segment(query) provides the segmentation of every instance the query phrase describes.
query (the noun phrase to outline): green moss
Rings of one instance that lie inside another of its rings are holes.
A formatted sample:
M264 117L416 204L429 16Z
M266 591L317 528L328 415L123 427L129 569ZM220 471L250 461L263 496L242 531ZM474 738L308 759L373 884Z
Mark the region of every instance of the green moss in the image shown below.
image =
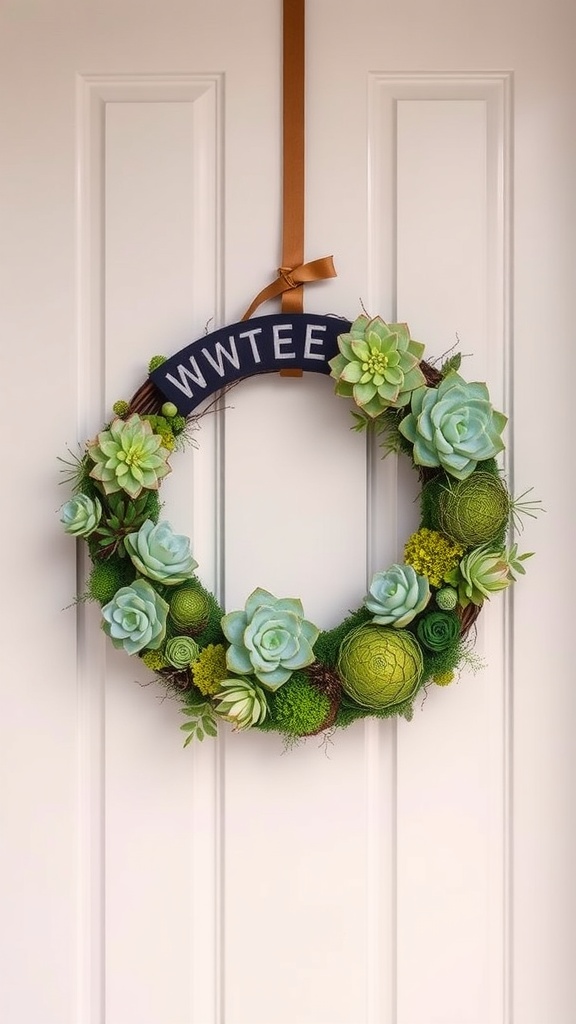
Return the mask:
M327 719L331 706L329 697L317 689L304 672L294 672L288 681L272 694L267 695L269 707L269 716L263 725L290 736L306 736L317 731Z
M438 674L440 675L451 672L456 668L462 658L462 642L459 637L454 643L444 650L439 652L432 652L422 646L424 662L424 679L428 679L433 676Z
M346 728L354 722L362 718L368 717L373 718L386 719L398 716L410 721L413 715L413 706L411 700L406 701L402 704L377 710L371 709L363 708L346 698L344 698L339 707L335 723L336 728Z
M129 403L124 400L119 400L115 402L112 408L116 416L123 418L129 413L130 407Z
M187 422L185 417L180 415L176 415L170 419L170 424L174 435L176 436L180 434L184 431Z
M88 581L87 590L89 598L103 605L109 602L121 587L130 585L134 580L136 573L133 565L129 560L116 557L112 557L108 559L96 561L93 566Z
M145 518L150 520L157 524L162 506L158 490L152 490L148 492L144 513Z
M331 667L335 667L337 663L341 644L345 637L354 629L360 625L371 620L372 616L366 608L362 607L353 612L339 625L328 631L321 632L314 646L314 650L317 660Z

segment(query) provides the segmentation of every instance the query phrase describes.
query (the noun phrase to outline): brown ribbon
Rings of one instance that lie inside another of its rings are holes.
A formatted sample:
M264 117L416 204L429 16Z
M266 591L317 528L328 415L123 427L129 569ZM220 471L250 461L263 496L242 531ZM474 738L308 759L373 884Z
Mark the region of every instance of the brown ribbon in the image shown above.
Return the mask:
M302 301L303 284L336 276L336 272L331 255L293 268L287 267L278 268L278 278L259 292L242 318L244 320L250 318L258 306L267 300L282 295L282 312L302 312L303 308Z
M305 0L283 0L283 212L282 265L275 280L259 292L242 318L249 319L260 304L280 295L282 312L303 313L303 284L334 277L336 273L331 255L304 264L304 228L305 194L304 182L305 156ZM287 375L300 375L301 371L288 370L280 372Z

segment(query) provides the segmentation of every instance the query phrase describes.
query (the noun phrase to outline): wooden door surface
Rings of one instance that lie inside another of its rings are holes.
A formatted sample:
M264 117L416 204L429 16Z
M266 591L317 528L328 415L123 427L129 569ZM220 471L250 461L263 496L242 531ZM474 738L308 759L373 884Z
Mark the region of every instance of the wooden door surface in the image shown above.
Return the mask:
M94 606L73 603L87 568L59 527L58 457L101 430L115 399L131 397L154 353L172 354L207 329L237 321L256 292L273 277L280 257L281 121L281 1L3 0L1 67L4 499L0 889L2 893L0 1016L7 1024L573 1024L575 997L571 957L575 937L573 895L574 674L569 616L574 568L570 503L575 144L574 8L563 0L380 3L309 0L307 14L306 256L334 255L338 278L306 289L306 309L354 318L363 307L387 320L406 320L429 354L439 356L459 340L468 379L487 380L495 405L510 415L506 471L516 494L532 486L548 512L526 526L520 545L537 553L513 595L496 598L482 614L475 650L486 666L428 694L411 723L366 722L286 751L277 735L230 733L183 750L179 710L130 660L105 642ZM201 576L231 611L257 586L302 598L309 618L327 628L360 602L371 572L396 560L417 516L410 468L381 454L350 428L350 411L325 377L259 377L239 385L203 424L162 489L169 520L191 539Z

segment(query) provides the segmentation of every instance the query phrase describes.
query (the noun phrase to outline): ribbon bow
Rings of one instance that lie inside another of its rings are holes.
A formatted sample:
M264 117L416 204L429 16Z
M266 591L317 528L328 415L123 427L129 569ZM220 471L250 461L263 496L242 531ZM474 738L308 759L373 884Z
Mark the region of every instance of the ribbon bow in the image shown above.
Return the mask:
M242 320L249 319L259 305L282 294L282 308L284 312L303 312L303 291L302 286L307 283L335 277L336 273L332 256L328 256L294 267L279 267L277 278L258 293L243 316Z

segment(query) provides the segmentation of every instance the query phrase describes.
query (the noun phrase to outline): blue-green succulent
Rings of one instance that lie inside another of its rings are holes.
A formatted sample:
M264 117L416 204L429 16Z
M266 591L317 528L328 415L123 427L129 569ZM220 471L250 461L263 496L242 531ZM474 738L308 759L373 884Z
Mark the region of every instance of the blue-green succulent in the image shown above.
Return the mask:
M165 636L168 605L147 580L137 579L129 586L121 588L109 603L102 608L103 621L101 626L116 648L123 648L130 656L146 648L154 650L160 648Z
M64 527L65 532L78 537L88 537L96 528L100 521L102 513L102 507L98 498L92 498L82 493L73 497L62 506L60 520Z
M417 573L410 564L394 564L389 569L376 572L373 577L366 597L364 601L366 607L373 615L373 622L382 625L390 625L396 628L401 628L408 624L427 605L431 595L428 580Z
M157 524L148 519L142 525L138 531L127 535L124 540L126 550L136 569L144 576L161 583L172 586L182 583L191 577L198 564L191 555L189 539L185 536L175 534L169 522L163 520Z
M312 648L319 634L319 629L305 618L301 600L289 598L278 599L265 590L258 588L247 599L244 611L236 611L226 614L222 619L222 629L230 645L227 652L227 663L230 670L241 675L252 674L269 690L275 690L288 680L293 671L307 666L315 660Z
M329 361L332 376L337 380L335 388L336 394L346 397L352 397L358 406L369 416L375 418L387 408L404 408L409 402L412 391L425 385L425 379L418 363L424 351L424 345L411 339L407 324L387 324L379 317L371 318L362 314L352 324L349 332L342 334L338 337L339 354Z
M501 435L507 421L507 417L493 409L486 384L478 382L467 383L455 372L449 372L436 388L422 387L411 395L411 412L403 418L399 426L400 433L413 444L413 459L418 466L440 468L460 480L467 478L476 468L479 462L492 458L505 448Z

